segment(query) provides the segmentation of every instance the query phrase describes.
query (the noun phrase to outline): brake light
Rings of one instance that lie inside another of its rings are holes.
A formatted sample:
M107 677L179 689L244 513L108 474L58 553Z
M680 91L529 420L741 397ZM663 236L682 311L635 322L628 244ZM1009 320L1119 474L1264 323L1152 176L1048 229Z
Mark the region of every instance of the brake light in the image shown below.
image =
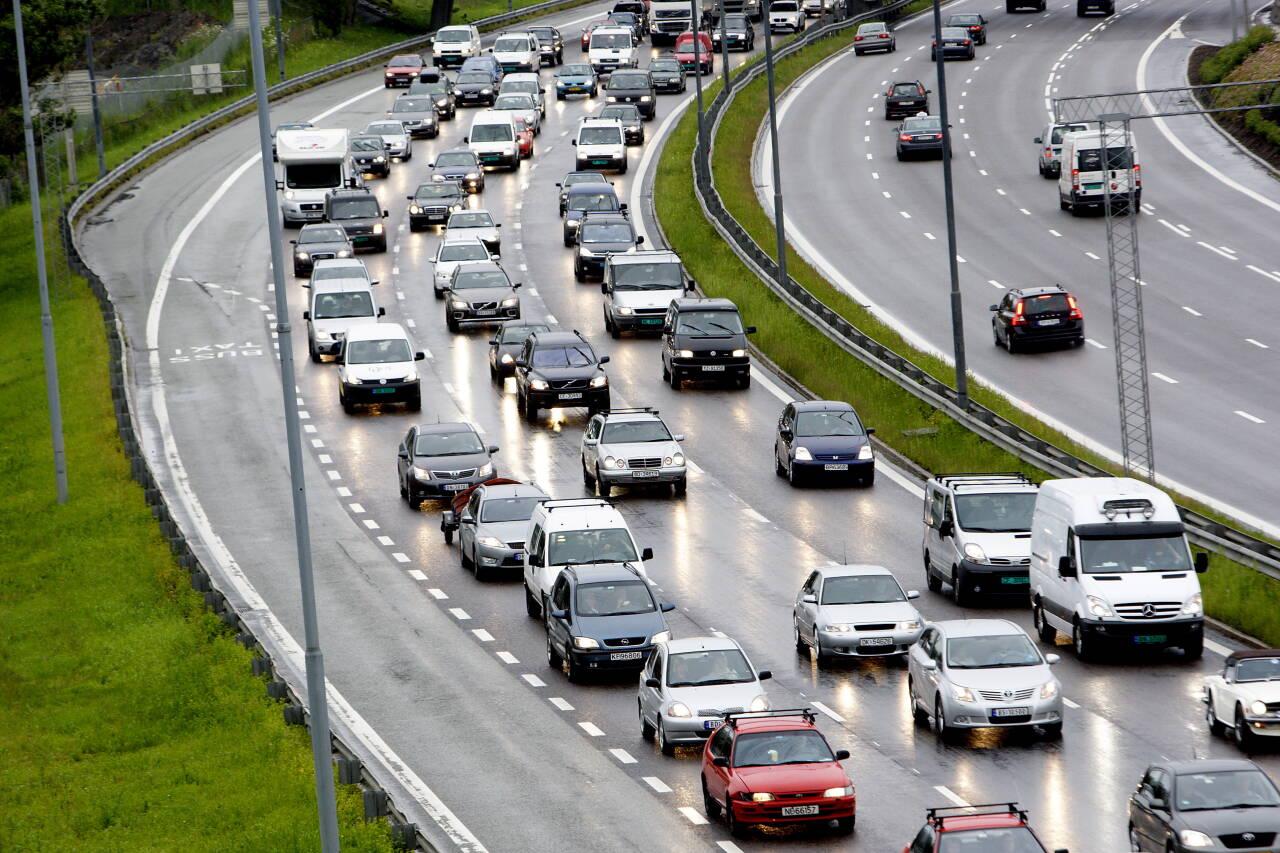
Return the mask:
M1072 295L1068 294L1067 299L1070 309L1070 313L1069 318L1075 320L1082 319L1082 312L1078 307L1076 301Z
M1051 155L1052 153L1052 148L1048 146L1046 146L1043 152L1047 155Z
M978 26L970 26L969 29L970 32L975 32L975 33L980 31L980 27Z
M900 135L900 141L911 141L913 137L910 135L905 133Z
M1136 187L1141 187L1141 168L1140 164L1134 164L1133 169L1134 181Z
M962 40L961 44L964 45L968 45L970 44L970 40L966 39Z
M855 36L855 41L859 41L863 40L863 36Z
M935 135L935 139L941 140L943 138L943 134L939 134Z
M887 39L889 37L887 33L882 33L878 36L883 39Z
M1027 323L1025 316L1023 316L1024 308L1024 301L1021 299L1017 302L1014 315L1011 321L1011 325L1023 325Z
M1074 190L1080 190L1079 177L1079 169L1072 168L1072 184Z

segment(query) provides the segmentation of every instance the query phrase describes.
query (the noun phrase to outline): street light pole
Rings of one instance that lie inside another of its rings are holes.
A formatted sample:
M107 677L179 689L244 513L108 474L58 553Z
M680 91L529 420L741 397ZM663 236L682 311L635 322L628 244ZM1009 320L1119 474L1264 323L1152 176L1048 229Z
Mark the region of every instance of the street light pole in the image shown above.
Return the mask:
M103 177L106 172L101 118L96 80L92 31L90 26L86 31L85 39L86 45L86 60L91 100L99 178Z
M286 435L291 481L292 504L305 636L305 667L321 848L324 853L339 853L339 844L327 699L315 595L292 344L280 216L276 204L276 184L271 155L270 122L259 6L254 0L249 5L252 68L255 88L262 178L273 276Z
M25 52L25 43L20 0L13 0L14 24L23 116L23 125L33 225L41 320L46 388L50 414L57 500L60 505L68 501L67 474L54 334L49 297L41 203Z
M285 46L283 32L282 0L270 0L271 4L270 10L273 15L275 24L275 35L279 82L285 82L286 78L285 57Z
M696 105L697 113L697 149L702 149L704 144L703 123L703 107L701 67L700 16L699 0L690 0L692 27L694 38L695 76Z
M721 4L720 9L720 33L721 37L722 69L724 80L724 88L727 93L731 82L727 32L725 21L725 11L723 5L723 0L718 0Z
M772 158L774 201L774 214L778 272L778 286L785 289L788 285L788 278L786 252L785 225L781 179L779 141L777 128L775 86L771 28L766 27L764 35L769 107L770 143Z
M957 404L962 410L967 409L969 400L968 395L962 304L958 268L958 261L952 173L952 136L948 118L948 106L946 89L945 56L941 35L940 0L933 0L934 36L934 57L937 71L939 111L943 138L943 179L950 281L950 299L957 397Z

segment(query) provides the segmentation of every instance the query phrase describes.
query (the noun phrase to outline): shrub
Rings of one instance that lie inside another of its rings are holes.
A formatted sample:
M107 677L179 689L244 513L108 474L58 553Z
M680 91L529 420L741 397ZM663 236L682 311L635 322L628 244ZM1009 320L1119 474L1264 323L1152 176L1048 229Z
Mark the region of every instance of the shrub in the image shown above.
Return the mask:
M1201 65L1199 71L1201 82L1205 84L1219 84L1252 53L1275 39L1275 32L1269 27L1259 25L1251 28L1244 38L1221 48Z

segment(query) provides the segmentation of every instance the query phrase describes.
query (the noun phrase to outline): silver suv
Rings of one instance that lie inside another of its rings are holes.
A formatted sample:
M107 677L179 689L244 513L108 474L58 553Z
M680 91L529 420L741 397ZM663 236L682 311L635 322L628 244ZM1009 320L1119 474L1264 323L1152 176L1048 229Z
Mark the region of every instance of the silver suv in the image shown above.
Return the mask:
M609 497L614 486L670 485L675 495L683 495L686 490L687 466L679 445L685 436L671 433L655 409L647 408L611 409L597 413L589 420L582 441L582 463L584 483L589 486L593 484L601 497Z

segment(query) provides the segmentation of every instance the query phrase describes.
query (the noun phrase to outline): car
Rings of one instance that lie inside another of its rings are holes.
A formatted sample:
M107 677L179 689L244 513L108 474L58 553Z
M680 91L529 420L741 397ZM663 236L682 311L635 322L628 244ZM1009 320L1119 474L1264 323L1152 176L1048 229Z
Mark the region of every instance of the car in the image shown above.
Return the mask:
M831 9L831 0L801 0L801 8L807 17L818 17Z
M974 13L956 13L948 16L942 25L946 27L961 27L967 30L975 44L984 46L987 42L987 21L982 14Z
M567 196L570 188L581 183L598 183L613 186L602 173L595 171L575 171L567 173L563 180L557 183L559 202L559 216L563 217L566 213Z
M538 73L513 73L504 76L498 92L499 96L521 93L529 95L533 100L539 112L539 118L545 117L546 102L544 97L545 91Z
M589 49L591 35L594 30L601 27L609 27L614 25L613 21L607 18L595 19L587 23L583 28L580 39L580 48L583 53L587 53Z
M1275 840L1280 834L1280 791L1270 777L1254 762L1242 759L1193 759L1189 760L1166 760L1149 766L1128 802L1129 849L1142 853L1261 853L1275 849Z
M633 105L644 120L652 120L656 114L656 94L650 72L642 69L621 69L614 72L606 82L604 88L607 103L611 105ZM643 129L639 137L643 140Z
M686 31L676 37L673 51L674 57L686 74L691 73L704 75L714 73L714 52L710 35L704 31L700 31L696 34L692 31Z
M496 471L491 457L500 449L495 445L486 445L475 427L468 423L456 422L422 423L411 427L397 449L396 465L401 498L414 510L419 509L426 498L444 499L493 477Z
M922 616L909 601L919 597L916 590L904 591L892 573L884 567L871 565L828 565L812 570L796 597L793 612L793 637L796 649L807 657L809 648L813 648L819 667L836 657L874 657L906 655L923 631Z
M630 253L609 255L605 259L602 282L604 322L606 329L615 340L625 331L640 333L661 333L665 313L671 302L688 294L696 284L687 275L678 254L664 250L637 251Z
M500 223L494 223L489 211L482 209L457 211L450 215L445 227L447 241L463 236L474 237L480 240L494 254L500 253Z
M925 88L919 81L895 81L890 83L884 97L885 101L885 119L914 115L920 112L928 113L930 90Z
M463 235L452 240L446 239L437 244L432 260L433 266L433 288L435 297L439 299L444 297L444 293L452 279L454 269L460 264L484 261L496 261L499 256L490 253L489 249L479 238Z
M362 134L382 137L386 149L386 153L389 158L398 158L404 161L410 160L412 156L411 139L403 124L399 121L380 120L368 124Z
M896 129L896 156L899 161L917 157L943 157L943 131L940 117L923 114L918 114L904 119Z
M396 99L387 114L388 118L399 120L412 138L436 138L439 134L439 124L435 99L431 96L405 94Z
M612 255L633 252L643 243L643 235L637 235L629 218L623 212L609 213L587 212L582 219L577 234L574 263L574 276L576 281L584 281L592 277L602 277L605 260Z
M732 836L742 838L751 824L836 823L837 833L852 833L856 820L856 790L841 762L851 757L846 749L833 750L816 725L816 712L808 708L726 714L706 743L701 764L701 787L705 813L712 821L724 813L727 828Z
M387 151L386 144L380 135L362 134L349 137L349 148L352 171L358 174L370 174L385 178L389 176L391 167L391 159Z
M648 35L649 31L650 4L649 0L616 0L611 12L627 12L634 13L640 20L644 35Z
M358 405L379 405L403 403L409 411L419 411L421 407L420 377L415 362L425 359L425 353L415 350L407 333L398 323L370 323L349 328L338 352L338 400L345 413L354 414Z
M603 25L594 29L591 33L587 55L592 67L598 74L612 71L619 68L635 67L637 63L637 40L631 28L620 26L610 20L609 25Z
M485 182L485 173L475 154L468 149L453 149L439 154L434 162L427 164L431 170L430 179L434 182L456 182L467 193L478 193L483 191Z
M974 853L985 851L1011 851L1015 853L1048 853L1028 823L1027 812L1014 803L992 803L969 806L952 806L928 808L925 823L912 841L904 847L902 853L946 853L953 850L959 853L972 849ZM1060 848L1053 853L1069 853Z
M556 27L548 26L530 26L529 30L538 40L541 63L557 66L563 63L564 40L561 33Z
M941 29L942 49L943 59L956 58L972 60L977 55L974 43L967 28L963 27L944 27ZM930 60L935 61L937 57L938 43L934 39L931 46Z
M491 479L456 494L452 503L456 509L447 509L442 514L441 526L446 544L451 543L456 531L461 568L472 571L477 580L486 580L497 574L519 574L523 566L525 539L534 507L550 498L537 486L501 479Z
M516 116L513 122L515 128L517 149L520 157L524 159L532 158L534 151L534 142L535 132L526 116Z
M629 145L642 145L645 140L644 118L638 104L624 103L606 105L596 114L595 118L617 120L623 127L625 143Z
M633 12L613 10L608 16L609 20L618 26L623 27L631 31L634 40L637 44L643 40L646 33L643 17Z
M592 415L582 438L581 455L584 485L593 486L600 497L608 498L615 486L623 485L629 488L654 485L669 487L675 496L683 495L687 487L687 468L685 458L679 446L685 436L671 433L655 408L613 409Z
M1232 651L1226 658L1221 672L1207 677L1204 683L1205 716L1210 732L1216 736L1228 731L1239 748L1247 750L1256 747L1260 742L1280 738L1280 649L1249 649Z
M806 15L796 0L774 0L769 6L768 26L771 32L802 32L806 25Z
M481 49L481 39L477 27L470 25L453 25L439 28L432 39L433 60L435 65L443 68L460 66L465 60L480 53Z
M536 136L541 130L541 113L537 103L531 94L516 92L515 93L499 94L491 110L512 113L514 118L523 119Z
M321 363L323 355L338 355L347 334L356 326L376 323L385 313L385 309L376 305L369 282L347 279L317 282L310 289L308 307L302 314L307 326L308 348L311 361Z
M558 101L563 101L570 95L585 95L590 98L594 98L598 92L598 78L590 64L584 63L573 63L560 66L555 75L555 83L556 97Z
M353 257L342 259L314 259L313 267L309 280L302 285L309 288L322 281L356 281L371 286L377 285L379 280L370 277L367 268L362 260Z
M496 98L496 92L498 85L494 80L492 75L484 70L459 71L453 85L453 93L457 103L463 106L472 106L476 105L491 106Z
M710 31L714 49L722 50L722 38L728 50L750 51L754 49L755 32L749 17L742 13L722 14L720 24Z
M505 73L504 69L499 61L494 56L474 56L465 60L459 69L459 74L471 72L476 72L488 74L495 90L499 87Z
M854 53L859 56L874 51L881 51L890 53L896 51L896 36L886 23L879 22L860 24L854 36Z
M1000 302L991 306L994 343L1012 353L1030 344L1067 341L1072 346L1082 346L1085 339L1083 316L1074 296L1058 285L1040 287L1016 288L1006 291Z
M521 320L504 322L489 343L488 359L491 378L497 380L513 374L516 360L525 340L533 333L552 331L547 324L534 321Z
M910 710L917 723L928 721L940 740L951 741L963 729L986 727L1038 727L1046 738L1060 737L1063 724L1063 703L1060 684L1049 668L1060 660L1057 654L1042 655L1023 629L1006 619L957 619L929 623L908 653L908 693Z
M278 154L275 141L277 133L282 130L305 130L313 128L314 124L310 122L300 121L284 123L276 126L273 130L271 135L272 143L272 157L273 161L278 161Z
M446 78L440 78L430 81L416 81L410 85L408 94L416 96L427 96L432 97L439 120L450 120L456 117L456 98L453 92L453 82Z
M875 455L869 439L875 430L864 426L852 406L845 401L795 401L784 407L777 423L774 449L776 474L787 478L793 486L819 478L830 480L854 480L865 486L873 485L875 474Z
M582 170L588 167L600 169L614 169L620 174L626 174L628 163L624 128L620 122L615 119L605 119L591 117L581 120L576 137L571 140L571 144L577 149L575 156L575 169Z
M724 714L745 711L757 712L769 710L770 702L761 682L773 676L769 670L756 671L742 648L736 641L724 636L701 636L658 642L641 674L637 700L642 739L656 741L662 754L672 756L679 746L703 746L713 730L723 722Z
M417 79L425 66L422 57L416 54L400 54L392 57L384 66L384 87L389 88L396 86L408 86L412 81Z
M512 282L500 265L493 261L459 262L454 268L444 293L446 326L452 332L458 332L463 325L490 324L521 318L520 298L515 291L521 287L521 282Z
M541 51L537 37L527 31L514 33L500 33L489 50L504 72L516 71L535 72L541 65Z
M1114 0L1077 0L1076 7L1076 12L1078 17L1084 17L1091 12L1101 12L1105 18L1115 13L1115 4Z
M679 60L672 58L658 58L651 60L648 69L656 93L682 93L686 91L687 85L685 72Z
M289 241L294 245L293 258L293 267L294 275L300 277L309 275L314 267L316 261L331 258L350 258L354 253L354 249L346 233L342 228L326 223L309 223L302 226L296 239Z
M385 227L382 221L388 216L388 211L382 209L374 192L364 188L330 190L325 197L325 219L329 222L341 226L347 235L356 251L365 250L384 253L387 249Z
M409 203L408 209L409 229L412 233L433 225L444 226L450 214L463 209L467 204L466 193L457 182L448 181L419 184L414 194L406 197Z
M576 244L578 231L581 219L589 212L625 212L628 206L620 201L612 184L604 181L581 181L563 189L563 200L561 204L561 214L564 218L562 229L563 244L569 248ZM583 171L570 174L585 174Z
M712 380L730 383L744 389L750 386L750 363L746 347L746 336L756 332L755 326L744 326L736 305L725 298L684 298L673 300L669 306L663 323L662 371L663 380L678 391L684 381L703 381Z
M1037 11L1044 12L1047 6L1047 0L1006 0L1006 12L1011 14L1017 12L1019 9L1030 8Z
M572 406L585 406L590 414L610 408L610 392L607 375L603 369L610 357L598 355L584 336L576 330L571 332L538 332L528 336L515 362L515 371L518 409L528 422L536 421L539 410Z
M1033 141L1039 148L1037 160L1039 174L1044 178L1057 179L1061 172L1061 157L1063 138L1067 133L1086 132L1092 128L1086 123L1075 122L1048 125Z

